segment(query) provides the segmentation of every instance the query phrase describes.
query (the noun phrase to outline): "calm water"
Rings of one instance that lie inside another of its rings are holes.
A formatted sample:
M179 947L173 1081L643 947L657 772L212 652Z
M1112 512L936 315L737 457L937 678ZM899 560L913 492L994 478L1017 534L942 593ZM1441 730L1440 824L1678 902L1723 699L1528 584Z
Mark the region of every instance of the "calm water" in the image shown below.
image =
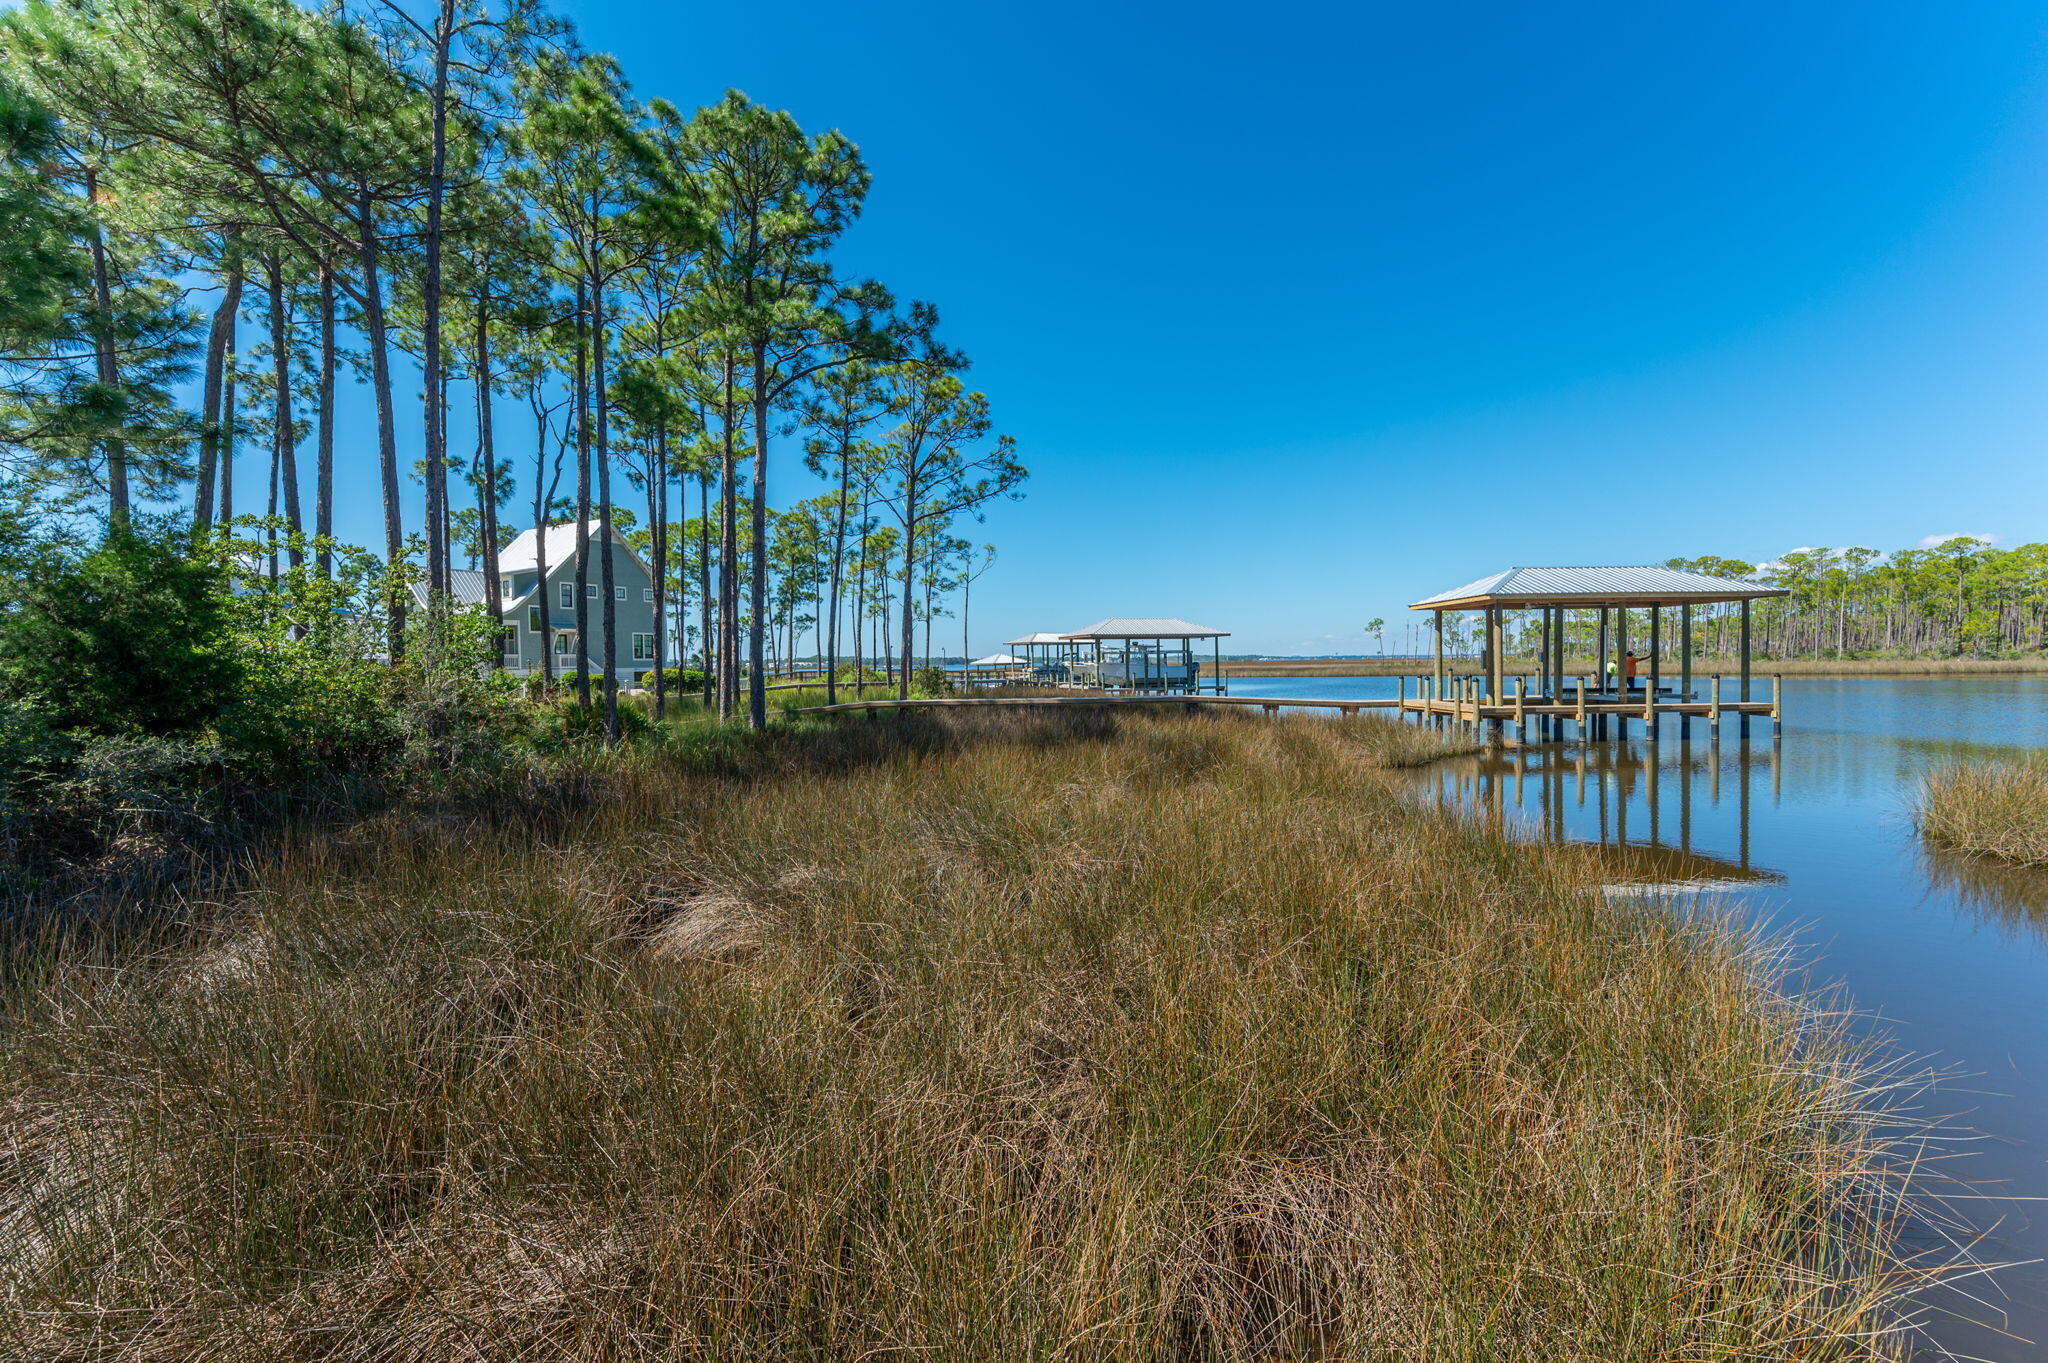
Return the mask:
M1622 846L1633 878L1706 888L1774 925L1794 930L1816 981L1838 983L1908 1050L1953 1073L1924 1110L1979 1133L1961 1170L1989 1200L1967 1204L1991 1232L1983 1255L2007 1262L2048 1258L2048 1199L2048 1176L2048 874L1994 871L1930 853L1910 826L1909 801L1918 772L1947 755L2048 745L2048 678L2016 676L1967 679L1786 680L1784 734L1775 745L1763 721L1744 746L1730 718L1716 746L1698 720L1691 743L1678 742L1676 720L1666 719L1662 741L1540 747L1444 763L1419 777L1427 790L1537 835ZM1939 1344L1965 1356L1997 1360L2048 1359L2048 1270L2038 1263L2002 1272L1974 1311L1999 1328L1937 1320L1931 1330ZM1231 694L1324 699L1392 697L1394 678L1245 678Z

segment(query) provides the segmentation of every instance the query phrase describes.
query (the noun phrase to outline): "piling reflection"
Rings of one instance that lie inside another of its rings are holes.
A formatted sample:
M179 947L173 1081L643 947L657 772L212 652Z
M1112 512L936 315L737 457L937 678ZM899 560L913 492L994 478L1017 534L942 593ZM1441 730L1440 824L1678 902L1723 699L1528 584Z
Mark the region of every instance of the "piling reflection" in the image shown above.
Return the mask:
M1475 811L1498 828L1561 845L1594 849L1613 882L1644 886L1735 887L1782 883L1783 875L1752 858L1752 823L1756 805L1781 798L1780 751L1776 744L1703 744L1663 742L1539 745L1508 748L1436 765L1425 776L1439 802Z

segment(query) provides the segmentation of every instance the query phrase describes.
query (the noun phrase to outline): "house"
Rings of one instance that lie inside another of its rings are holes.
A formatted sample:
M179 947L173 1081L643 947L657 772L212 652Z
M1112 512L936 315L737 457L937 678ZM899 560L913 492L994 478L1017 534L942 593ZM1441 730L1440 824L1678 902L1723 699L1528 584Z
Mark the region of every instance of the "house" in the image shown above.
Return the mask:
M525 530L499 554L500 579L493 593L482 572L456 569L451 575L454 598L461 605L494 604L506 625L503 660L506 670L522 676L542 670L542 615L552 631L553 674L573 676L576 669L576 524L565 522L540 531ZM652 573L615 527L607 545L599 520L588 524L591 548L585 593L590 627L589 668L594 678L602 673L602 552L609 552L613 566L617 652L615 674L622 687L635 685L654 668L656 627ZM544 548L547 573L545 582L538 573ZM424 589L415 583L414 595L424 607Z

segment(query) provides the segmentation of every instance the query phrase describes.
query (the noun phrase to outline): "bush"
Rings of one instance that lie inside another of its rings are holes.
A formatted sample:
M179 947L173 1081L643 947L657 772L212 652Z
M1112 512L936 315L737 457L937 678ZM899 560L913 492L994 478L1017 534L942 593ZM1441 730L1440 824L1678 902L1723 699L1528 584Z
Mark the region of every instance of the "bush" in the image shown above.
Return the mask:
M176 530L116 527L98 547L78 557L48 552L24 572L16 607L0 620L0 688L14 705L36 710L53 729L108 735L188 736L208 730L245 683L244 657L235 633L225 564L218 555L197 554Z
M702 669L694 668L662 668L664 687L667 692L687 694L693 692L701 693L704 687L705 679ZM643 685L651 687L654 674L650 672L643 675Z
M940 668L925 667L912 674L911 686L914 693L927 698L945 698L954 694L955 689L952 677Z

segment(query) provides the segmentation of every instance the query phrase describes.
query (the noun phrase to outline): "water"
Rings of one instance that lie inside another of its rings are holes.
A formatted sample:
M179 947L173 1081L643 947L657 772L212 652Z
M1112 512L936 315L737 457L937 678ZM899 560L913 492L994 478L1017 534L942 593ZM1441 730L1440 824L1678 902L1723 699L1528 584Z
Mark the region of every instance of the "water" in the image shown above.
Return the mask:
M1996 869L1936 853L1921 842L1910 822L1910 799L1919 773L1944 758L2048 745L2048 679L2029 675L1915 679L1787 679L1784 735L1774 745L1768 721L1757 721L1745 746L1731 717L1716 745L1698 720L1691 743L1678 742L1676 719L1665 719L1663 740L1541 746L1438 764L1418 777L1427 791L1538 836L1600 843L1614 849L1628 880L1704 888L1796 936L1816 983L1839 983L1902 1047L1957 1075L1945 1081L1925 1110L1981 1134L1955 1171L1976 1185L1964 1191L1989 1200L1961 1203L1989 1233L1979 1254L2005 1262L2048 1259L2048 874ZM1986 1301L1970 1308L1984 1324L1937 1317L1929 1323L1933 1341L1961 1356L2003 1361L2048 1359L2048 1269L2035 1262L1968 1285ZM1390 677L1243 679L1231 694L1306 699L1390 699L1398 683Z

